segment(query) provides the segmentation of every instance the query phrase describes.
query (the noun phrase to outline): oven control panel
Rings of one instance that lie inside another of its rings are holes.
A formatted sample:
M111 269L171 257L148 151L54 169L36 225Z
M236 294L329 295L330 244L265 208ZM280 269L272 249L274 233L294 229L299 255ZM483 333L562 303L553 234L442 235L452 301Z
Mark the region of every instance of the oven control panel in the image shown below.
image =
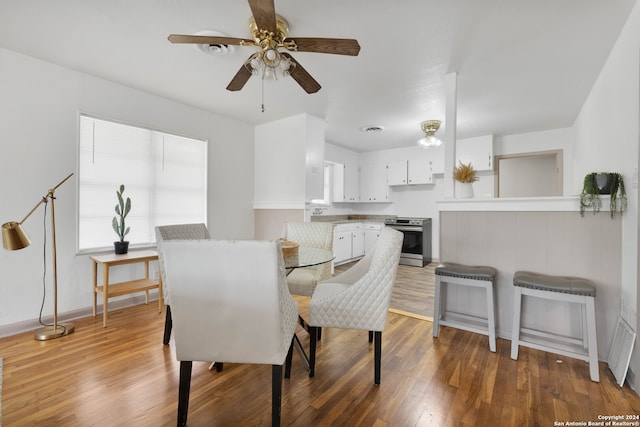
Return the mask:
M414 225L421 226L425 223L425 218L389 218L385 220L386 225L387 224L396 225Z

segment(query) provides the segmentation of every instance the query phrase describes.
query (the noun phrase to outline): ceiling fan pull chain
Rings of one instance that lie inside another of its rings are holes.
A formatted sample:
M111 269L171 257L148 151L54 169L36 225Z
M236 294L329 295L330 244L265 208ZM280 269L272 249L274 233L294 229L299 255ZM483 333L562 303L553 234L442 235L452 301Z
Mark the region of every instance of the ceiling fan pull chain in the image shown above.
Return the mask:
M261 83L261 111L263 114L265 110L264 107L264 73L262 74Z

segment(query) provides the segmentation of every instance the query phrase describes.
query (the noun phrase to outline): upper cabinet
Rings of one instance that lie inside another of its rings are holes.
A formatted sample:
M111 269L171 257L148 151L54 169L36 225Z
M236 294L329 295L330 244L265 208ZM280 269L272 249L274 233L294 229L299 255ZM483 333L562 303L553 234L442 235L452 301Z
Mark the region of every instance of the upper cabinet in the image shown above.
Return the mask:
M433 182L431 167L428 160L421 158L414 159L393 161L389 163L387 173L388 185L392 186L397 185L405 185L428 184Z
M360 169L360 202L389 202L387 178L387 166L385 162L379 161L372 161L370 160L362 163Z
M456 147L456 166L461 162L465 164L471 163L476 171L489 171L493 170L493 135L488 135L479 137L458 140Z
M431 175L436 174L443 174L445 161L444 160L445 156L444 149L445 149L444 145L441 145L437 147L431 147L426 150L426 154L429 167ZM430 183L434 181L432 176L431 178L432 180Z
M333 163L333 202L357 202L360 200L359 189L359 185L360 171L358 166L354 164L347 164Z

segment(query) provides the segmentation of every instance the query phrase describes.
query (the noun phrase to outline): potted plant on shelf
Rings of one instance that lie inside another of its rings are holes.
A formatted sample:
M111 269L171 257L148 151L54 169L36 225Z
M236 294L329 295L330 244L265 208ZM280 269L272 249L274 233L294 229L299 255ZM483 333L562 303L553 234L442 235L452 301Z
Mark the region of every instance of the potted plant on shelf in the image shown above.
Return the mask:
M464 164L459 160L460 165L454 168L454 179L460 183L460 198L473 198L474 194L473 190L472 183L478 180L477 171L473 168L472 163Z
M627 198L622 175L618 173L608 172L593 172L586 175L584 179L582 191L580 195L580 215L583 216L586 209L591 208L594 214L599 212L602 204L600 195L610 195L610 215L613 220L617 212L623 213L626 209L627 205Z
M125 220L131 209L131 201L128 196L124 201L123 194L125 190L125 186L122 184L116 192L118 200L118 203L115 207L115 211L117 215L112 218L112 226L114 230L119 237L119 241L114 242L115 254L127 254L129 242L124 240L126 235L130 232L130 227L125 227Z

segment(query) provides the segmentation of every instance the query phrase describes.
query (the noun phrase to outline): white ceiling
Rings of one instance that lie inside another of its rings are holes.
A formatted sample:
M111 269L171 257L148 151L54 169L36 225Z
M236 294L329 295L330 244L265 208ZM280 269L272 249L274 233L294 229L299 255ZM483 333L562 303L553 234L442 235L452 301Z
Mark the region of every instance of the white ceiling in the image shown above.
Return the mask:
M457 135L461 138L490 134L505 135L571 126L636 0L275 0L276 12L289 20L290 36L356 38L362 47L358 57L312 53L292 54L323 87L317 94L308 95L291 79L264 82L265 113L261 113L261 80L253 76L241 92L229 92L225 88L243 62L256 48L236 47L234 55L210 56L190 45L169 44L166 37L171 33L191 34L204 30L217 30L238 38L251 38L248 27L250 8L245 0L0 0L0 46L253 124L263 123L305 112L325 119L327 141L359 151L410 146L422 135L419 125L425 119L445 119L444 75L457 72ZM386 130L375 134L358 131L365 125L382 125Z

